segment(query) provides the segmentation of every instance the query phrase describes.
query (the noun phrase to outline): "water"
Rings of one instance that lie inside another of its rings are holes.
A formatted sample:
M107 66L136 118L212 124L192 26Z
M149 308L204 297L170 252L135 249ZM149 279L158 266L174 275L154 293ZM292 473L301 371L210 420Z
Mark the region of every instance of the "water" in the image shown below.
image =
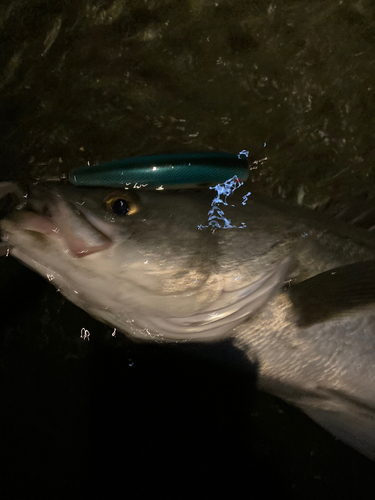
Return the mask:
M2 2L0 12L2 50L0 56L1 180L56 175L85 164L112 160L136 154L196 150L250 151L252 190L312 205L331 199L339 205L356 196L374 197L374 83L375 7L371 1L207 1L58 1L23 0ZM7 455L14 496L22 486L72 498L88 491L104 491L121 484L123 493L140 497L147 489L150 499L156 490L175 498L214 495L228 491L234 499L259 493L309 498L334 496L368 498L374 489L373 463L341 444L295 410L270 397L255 393L252 375L223 368L204 357L196 357L155 346L134 345L123 336L99 324L67 302L48 283L10 259L0 261L2 318L0 359L5 403ZM82 327L90 333L89 340L81 338Z

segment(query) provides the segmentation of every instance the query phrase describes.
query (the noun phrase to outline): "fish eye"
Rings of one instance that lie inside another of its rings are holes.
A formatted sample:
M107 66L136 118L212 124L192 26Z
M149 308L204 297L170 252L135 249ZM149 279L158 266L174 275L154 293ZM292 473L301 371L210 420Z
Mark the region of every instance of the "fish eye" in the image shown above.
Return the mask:
M107 211L113 214L120 216L131 215L137 211L137 207L134 201L127 196L122 193L114 193L107 198L105 202Z
M118 198L112 204L111 209L112 207L112 212L116 214L117 215L126 215L129 211L129 206L128 202L124 199Z

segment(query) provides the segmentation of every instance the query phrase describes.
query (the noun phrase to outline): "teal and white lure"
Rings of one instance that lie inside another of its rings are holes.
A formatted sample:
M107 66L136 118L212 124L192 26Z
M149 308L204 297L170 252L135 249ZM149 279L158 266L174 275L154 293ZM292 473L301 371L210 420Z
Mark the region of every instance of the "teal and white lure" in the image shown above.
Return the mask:
M106 187L117 188L132 188L173 189L206 186L218 184L236 176L242 183L249 177L249 169L247 161L247 151L243 151L237 155L223 152L182 153L132 157L101 164L76 168L68 174L67 179L76 186Z

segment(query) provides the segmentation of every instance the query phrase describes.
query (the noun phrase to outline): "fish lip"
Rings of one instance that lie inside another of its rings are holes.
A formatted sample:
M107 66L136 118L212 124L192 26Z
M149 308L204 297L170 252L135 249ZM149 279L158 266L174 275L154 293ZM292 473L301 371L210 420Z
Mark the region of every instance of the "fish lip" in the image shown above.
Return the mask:
M113 245L116 232L98 217L79 204L65 199L55 190L48 190L45 186L33 185L27 195L22 194L23 203L17 205L11 216L1 220L0 225L3 231L3 237L0 243L0 255L7 254L12 246L11 237L12 226L7 227L7 221L16 226L16 230L37 233L47 238L59 239L64 242L71 257L80 258L101 251L106 250ZM73 218L75 212L77 217L82 217L83 224L88 224L92 229L91 233L96 234L98 241L94 243L86 239L75 229L70 227L69 222L64 225L64 215L72 214ZM8 187L20 196L22 192L16 184ZM61 213L62 207L65 212Z

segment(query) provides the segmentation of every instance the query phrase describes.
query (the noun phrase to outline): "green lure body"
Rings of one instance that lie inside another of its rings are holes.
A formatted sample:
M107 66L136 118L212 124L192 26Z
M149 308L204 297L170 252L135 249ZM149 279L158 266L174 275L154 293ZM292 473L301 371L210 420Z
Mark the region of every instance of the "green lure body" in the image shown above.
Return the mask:
M144 187L164 189L163 188L193 187L218 184L236 176L241 181L245 181L249 175L248 163L244 154L237 155L220 152L204 152L202 153L168 154L132 157L101 164L76 168L68 174L68 180L76 186L111 187L116 188L127 187L131 188Z

